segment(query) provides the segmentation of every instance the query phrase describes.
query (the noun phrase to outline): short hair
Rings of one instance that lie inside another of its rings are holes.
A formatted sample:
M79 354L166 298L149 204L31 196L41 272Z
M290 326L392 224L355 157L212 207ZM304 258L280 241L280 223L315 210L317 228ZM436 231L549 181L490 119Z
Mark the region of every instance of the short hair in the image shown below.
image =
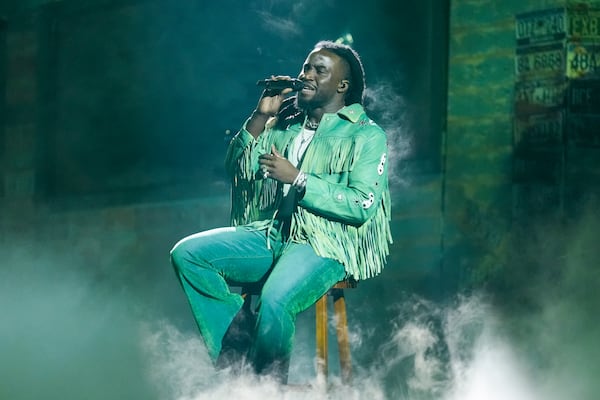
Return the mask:
M357 52L349 46L344 44L331 41L319 41L314 47L314 49L324 49L335 54L347 62L350 70L350 88L346 94L345 101L346 105L348 105L356 103L363 104L365 85L365 74L363 65Z

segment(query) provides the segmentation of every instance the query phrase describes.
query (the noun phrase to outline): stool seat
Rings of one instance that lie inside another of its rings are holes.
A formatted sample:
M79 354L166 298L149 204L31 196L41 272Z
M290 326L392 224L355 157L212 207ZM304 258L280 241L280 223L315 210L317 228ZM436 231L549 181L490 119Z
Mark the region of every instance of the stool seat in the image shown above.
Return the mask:
M351 289L357 287L357 281L350 279L346 279L338 282L329 290L315 303L316 311L316 343L317 375L318 379L327 380L328 372L328 304L327 300L330 295L333 299L334 311L334 318L338 347L341 374L343 383L349 383L351 380L352 371L346 307L344 295L344 289ZM230 286L241 287L241 294L244 299L244 303L243 307L250 311L252 300L252 295L259 295L264 282L250 283L243 283L229 282Z

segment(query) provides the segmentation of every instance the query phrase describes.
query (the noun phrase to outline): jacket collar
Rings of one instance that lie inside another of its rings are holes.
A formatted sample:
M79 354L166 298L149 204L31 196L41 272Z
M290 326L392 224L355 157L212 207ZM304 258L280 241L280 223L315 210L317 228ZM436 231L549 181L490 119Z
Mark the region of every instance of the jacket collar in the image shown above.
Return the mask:
M348 120L353 123L356 123L361 117L365 113L364 109L361 104L357 103L346 106L339 110L337 113L340 117Z
M331 118L326 116L336 116L340 118L354 123L358 122L365 113L365 111L362 105L358 103L355 103L351 105L345 106L339 110L335 113L326 113L322 115L321 121L325 121ZM303 124L301 123L295 125L295 129L300 130Z
M355 103L348 106L341 107L336 113L326 113L321 117L321 121L329 119L330 118L324 118L328 115L336 115L340 118L344 119L353 123L353 124L357 122L364 114L366 110L359 103Z

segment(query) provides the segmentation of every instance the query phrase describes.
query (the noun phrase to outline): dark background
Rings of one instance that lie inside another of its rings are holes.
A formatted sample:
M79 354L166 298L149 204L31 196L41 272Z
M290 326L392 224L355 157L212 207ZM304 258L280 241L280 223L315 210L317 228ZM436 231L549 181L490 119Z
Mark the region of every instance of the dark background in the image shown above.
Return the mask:
M42 115L47 149L41 181L45 187L41 194L51 200L79 198L94 195L96 201L137 201L141 198L181 198L218 193L223 190L222 156L226 143L253 109L260 93L254 82L272 75L297 75L306 55L317 41L324 39L334 40L349 33L354 40L353 45L362 55L367 73L371 116L390 131L391 139L411 141L410 148L394 161L409 163L412 169L428 172L439 170L441 113L443 101L446 30L443 7L433 7L432 2L356 1L351 2L319 1L294 2L238 1L227 0L222 2L102 1L48 3L42 10L40 34L44 59L42 65Z

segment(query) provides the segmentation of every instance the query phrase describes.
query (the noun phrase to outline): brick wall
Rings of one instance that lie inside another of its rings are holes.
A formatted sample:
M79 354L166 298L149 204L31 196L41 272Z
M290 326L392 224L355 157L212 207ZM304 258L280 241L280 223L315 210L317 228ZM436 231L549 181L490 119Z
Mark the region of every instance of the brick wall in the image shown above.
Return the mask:
M483 271L491 272L500 267L510 242L509 235L513 215L513 139L515 64L515 15L530 11L542 10L566 5L566 1L527 1L457 0L451 2L449 57L448 112L448 126L444 151L445 164L444 189L444 279L447 287L457 287L469 281L486 278L474 276Z

